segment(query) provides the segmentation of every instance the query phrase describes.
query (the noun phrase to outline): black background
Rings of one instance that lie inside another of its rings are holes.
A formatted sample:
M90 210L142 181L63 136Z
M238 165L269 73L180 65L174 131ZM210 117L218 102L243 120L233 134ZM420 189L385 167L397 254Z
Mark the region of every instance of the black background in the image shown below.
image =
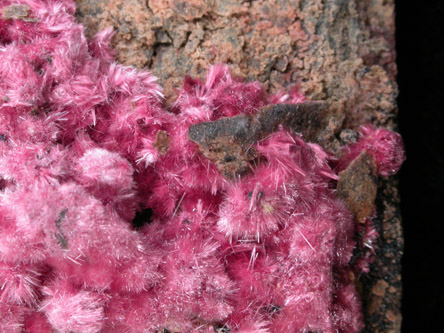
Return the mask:
M399 95L398 99L400 130L405 142L407 153L407 160L400 172L401 206L405 239L405 254L403 260L403 332L444 332L444 262L442 254L444 250L444 76L444 1L416 1L398 0L396 4L396 31Z

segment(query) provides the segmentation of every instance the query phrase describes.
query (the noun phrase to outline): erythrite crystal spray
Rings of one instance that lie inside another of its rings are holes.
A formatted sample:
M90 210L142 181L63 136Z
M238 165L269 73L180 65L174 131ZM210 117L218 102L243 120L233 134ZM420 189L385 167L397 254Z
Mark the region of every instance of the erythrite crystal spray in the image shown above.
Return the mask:
M85 39L82 26L74 21L74 3L68 0L14 1L0 0L0 331L9 332L189 332L358 332L362 327L359 297L354 287L351 271L365 269L368 257L354 265L350 264L355 243L370 242L376 237L370 217L359 227L364 238L356 238L357 225L352 213L336 193L337 176L364 151L374 159L379 174L386 176L396 173L404 159L401 138L393 132L364 126L359 141L343 148L342 158L338 158L281 124L245 149L252 153L241 176L226 177L189 137L190 126L241 115L255 115L265 106L280 103L302 103L306 99L296 91L269 96L258 82L246 83L231 75L227 66L217 65L210 69L205 82L187 77L173 108L163 106L162 90L151 73L116 64L109 44L113 31L105 30L90 40ZM150 211L148 223L136 228L132 223L136 215L143 216L143 211Z

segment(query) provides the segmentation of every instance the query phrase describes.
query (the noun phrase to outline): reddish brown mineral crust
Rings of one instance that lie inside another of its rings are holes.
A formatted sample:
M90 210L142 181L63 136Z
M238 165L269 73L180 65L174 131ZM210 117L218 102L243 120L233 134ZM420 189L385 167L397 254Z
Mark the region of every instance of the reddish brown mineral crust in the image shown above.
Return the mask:
M232 0L190 1L168 0L111 0L106 2L91 0L78 0L78 19L85 25L90 36L111 25L117 32L112 44L118 52L118 60L129 65L146 66L160 79L169 102L175 99L176 89L181 87L184 75L201 76L213 64L218 62L229 63L233 73L265 83L270 91L277 91L297 85L309 99L326 101L335 104L334 112L329 119L327 131L320 131L323 146L334 152L338 152L339 142L336 137L342 128L356 129L366 122L392 129L395 125L397 87L395 81L396 69L394 43L394 1L370 0L328 0L252 1ZM378 215L376 226L381 234L378 254L369 275L358 279L363 286L364 309L367 332L399 331L401 321L400 308L401 290L400 261L403 246L396 180L380 180L376 203ZM382 279L389 285L383 297L373 293L373 287Z
M334 0L325 2L320 0L266 1L218 0L206 1L200 0L188 1L158 0L154 1L134 0L113 0L105 2L89 0L78 0L78 17L87 27L87 34L91 35L111 25L117 30L113 43L118 53L118 61L140 67L148 66L158 78L170 99L181 84L185 75L199 76L205 72L212 63L230 63L232 71L239 75L265 83L274 92L290 85L299 84L302 90L310 99L339 101L347 118L348 127L356 127L367 121L374 121L375 125L391 126L397 89L394 80L396 72L393 33L393 1L352 1Z

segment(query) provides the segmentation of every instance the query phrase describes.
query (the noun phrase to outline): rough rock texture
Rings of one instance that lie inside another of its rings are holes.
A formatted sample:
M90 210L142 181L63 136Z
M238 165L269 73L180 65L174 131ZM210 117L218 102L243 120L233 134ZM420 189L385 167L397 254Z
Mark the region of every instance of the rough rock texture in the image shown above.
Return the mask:
M226 177L231 178L242 175L249 171L249 165L257 156L251 146L276 131L279 125L284 125L295 133L302 134L306 140L329 146L333 143L330 139L334 133L329 132L334 122L336 112L332 106L321 102L307 102L300 104L279 104L263 107L255 116L243 115L220 119L216 121L200 123L190 127L189 138L198 144L203 154L215 163L218 168Z
M333 152L338 152L339 140L353 140L353 135L341 129L357 129L360 125L368 122L391 129L395 127L397 87L395 81L396 70L394 44L394 0L263 0L253 1L231 0L78 0L78 16L90 36L111 25L117 31L113 41L118 60L126 64L149 68L160 80L165 89L168 103L173 101L185 75L200 76L213 64L219 62L230 64L233 73L265 84L271 92L298 87L310 100L322 100L335 105L335 115L322 144ZM380 180L378 189L376 225L381 235L377 258L369 275L360 277L356 283L361 284L367 330L373 332L399 332L401 319L400 309L401 289L400 262L403 246L396 180ZM159 144L167 150L167 138L159 138Z
M355 214L356 220L360 223L364 223L366 219L372 214L377 193L377 167L373 157L364 151L353 161L347 169L339 173L338 189L338 195L345 200L350 210Z
M402 235L401 218L401 214L399 208L399 201L398 182L396 178L391 180L381 179L378 184L378 196L376 200L376 206L378 214L374 221L380 235L378 247L376 250L376 259L371 268L369 274L361 277L360 283L362 283L363 307L366 324L366 332L400 332L402 319L401 312L402 282L401 277L401 259L404 244Z

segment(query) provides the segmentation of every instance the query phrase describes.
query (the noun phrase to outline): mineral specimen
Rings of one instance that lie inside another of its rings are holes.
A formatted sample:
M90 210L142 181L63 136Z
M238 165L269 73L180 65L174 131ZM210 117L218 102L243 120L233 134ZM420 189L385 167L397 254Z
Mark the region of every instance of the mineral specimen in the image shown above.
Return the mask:
M114 54L109 44L113 32L108 28L87 41L81 26L74 21L74 3L69 0L25 0L17 2L0 1L0 205L0 330L7 332L147 332L151 331L188 332L195 330L229 332L357 332L363 327L360 301L353 282L354 273L365 271L368 253L352 260L354 247L371 246L376 233L366 212L355 221L353 207L336 194L342 175L352 173L362 156L376 164L366 173L392 174L398 170L404 158L401 139L395 133L363 126L358 141L344 147L341 159L333 156L318 144L323 139L305 127L312 119L328 127L329 122L321 115L331 112L326 104L304 102L305 97L296 91L269 95L258 82L247 83L232 76L227 66L217 65L210 69L205 81L187 78L172 108L164 106L162 90L150 73L114 63ZM232 123L243 132L240 138L228 131L226 124ZM225 164L237 161L230 174L219 160L222 155ZM135 223L136 214L150 220ZM350 197L344 185L341 191L345 199Z

